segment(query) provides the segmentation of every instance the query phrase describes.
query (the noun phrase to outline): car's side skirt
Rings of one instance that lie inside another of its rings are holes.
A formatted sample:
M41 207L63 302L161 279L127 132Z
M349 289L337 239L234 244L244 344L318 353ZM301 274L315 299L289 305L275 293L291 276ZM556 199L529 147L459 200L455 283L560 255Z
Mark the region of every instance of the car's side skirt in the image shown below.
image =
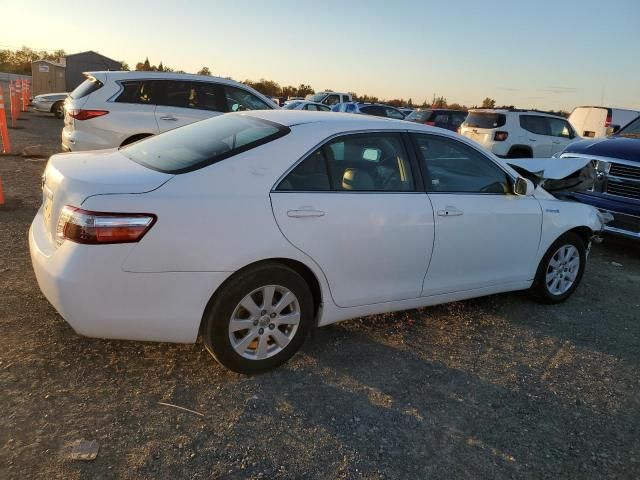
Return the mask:
M476 289L455 292L393 302L379 303L349 308L341 308L333 306L324 305L321 318L319 319L318 326L323 326L348 319L383 313L413 309L490 295L494 294L527 289L531 287L533 280L527 281L513 282L494 285Z

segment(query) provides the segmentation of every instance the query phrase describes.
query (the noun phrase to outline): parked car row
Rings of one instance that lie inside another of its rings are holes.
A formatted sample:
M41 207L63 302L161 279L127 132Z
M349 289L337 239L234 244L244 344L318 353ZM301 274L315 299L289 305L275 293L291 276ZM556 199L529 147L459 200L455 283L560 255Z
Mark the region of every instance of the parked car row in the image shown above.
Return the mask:
M592 204L613 214L616 219L607 229L611 232L640 239L640 194L638 166L640 155L635 148L638 143L635 130L630 126L620 129L620 125L638 116L637 111L598 107L576 107L568 119L536 110L502 109L473 109L468 112L443 109L423 109L414 111L405 116L401 110L389 105L351 101L351 95L339 92L320 92L304 99L288 100L284 108L289 110L342 112L405 120L454 131L475 142L499 157L508 159L589 156L598 163L598 181L590 193L573 193L574 199ZM133 72L95 72L65 99L65 123L62 135L62 144L65 151L92 150L124 146L150 136L227 112L276 109L280 108L267 97L241 83L219 78L167 73ZM37 96L32 103L38 111L60 112L61 99L67 94ZM605 141L596 140L620 130ZM585 137L594 139L591 143L582 141Z

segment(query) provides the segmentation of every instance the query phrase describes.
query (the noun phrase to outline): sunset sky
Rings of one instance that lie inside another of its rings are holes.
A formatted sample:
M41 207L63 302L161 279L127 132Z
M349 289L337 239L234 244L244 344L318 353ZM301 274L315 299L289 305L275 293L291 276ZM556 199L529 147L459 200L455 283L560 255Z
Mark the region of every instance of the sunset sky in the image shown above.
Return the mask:
M611 3L600 0L474 1L437 2L414 0L327 0L316 2L283 0L261 1L237 0L130 1L112 0L108 2L22 0L9 2L3 7L4 23L0 35L0 48L64 49L68 54L91 49L133 66L148 56L152 64L162 63L192 73L207 65L214 75L229 76L237 80L267 78L284 85L306 83L318 90L328 88L387 98L409 98L420 103L434 94L444 96L451 102L478 104L488 95L501 104L551 109L571 109L577 105L605 105L640 109L640 1L624 0Z

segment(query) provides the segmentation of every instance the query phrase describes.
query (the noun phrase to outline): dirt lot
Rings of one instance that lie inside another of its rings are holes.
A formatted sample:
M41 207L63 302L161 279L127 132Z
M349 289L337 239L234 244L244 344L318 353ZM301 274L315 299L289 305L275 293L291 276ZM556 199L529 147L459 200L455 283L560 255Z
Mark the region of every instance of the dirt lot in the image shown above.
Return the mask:
M0 156L0 171L8 203L0 209L0 408L0 479L48 478L230 478L234 479L337 478L488 478L639 478L640 470L640 245L612 239L595 248L583 283L571 300L560 306L539 306L519 292L397 314L364 318L317 330L292 362L276 371L251 378L230 373L214 363L201 346L90 340L76 335L41 295L30 266L26 230L40 202L39 181L45 162ZM22 130L11 131L15 151L28 144L44 144L50 153L58 148L61 122L45 115L29 114ZM100 443L98 457L89 463L68 459L69 443L82 438ZM167 402L198 411L201 416L157 404Z

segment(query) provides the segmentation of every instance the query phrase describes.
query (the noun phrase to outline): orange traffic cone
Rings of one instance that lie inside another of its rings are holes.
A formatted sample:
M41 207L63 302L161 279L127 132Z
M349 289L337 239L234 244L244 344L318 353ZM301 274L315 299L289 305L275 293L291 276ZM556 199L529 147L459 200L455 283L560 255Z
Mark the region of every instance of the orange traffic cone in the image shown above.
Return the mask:
M21 86L19 81L15 81L14 86L14 99L16 114L16 119L19 119L20 117L21 110L20 106L21 90Z
M11 124L11 128L16 128L17 113L16 102L16 95L14 82L10 80L9 85L10 107Z
M8 134L6 117L5 112L5 108L3 92L1 85L0 88L0 135L2 142L2 153L9 153L10 149L9 137Z
M26 112L26 105L25 100L26 88L24 80L20 80L21 88L20 104L22 112Z
M5 202L4 194L3 192L2 179L0 176L0 205L3 205Z

